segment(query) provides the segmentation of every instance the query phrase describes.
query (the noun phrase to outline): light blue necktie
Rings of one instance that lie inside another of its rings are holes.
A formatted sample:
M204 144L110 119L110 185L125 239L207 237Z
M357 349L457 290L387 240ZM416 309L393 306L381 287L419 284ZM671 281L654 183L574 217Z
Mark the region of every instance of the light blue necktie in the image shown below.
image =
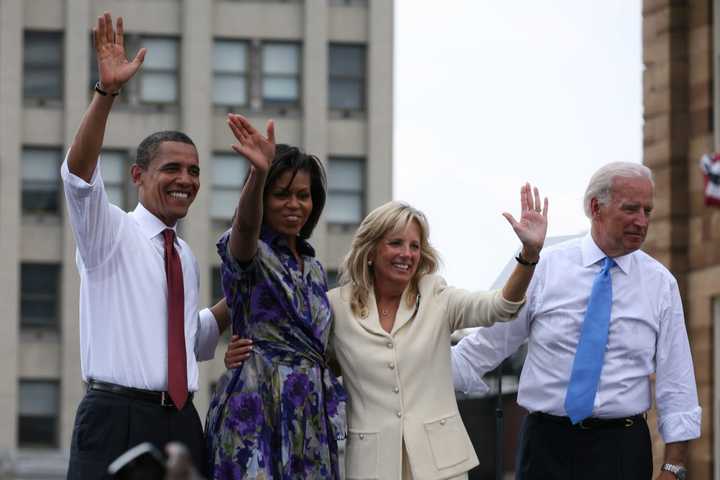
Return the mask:
M573 364L572 371L565 399L565 409L573 424L577 423L591 415L602 369L605 351L607 344L612 303L612 287L610 269L616 264L611 258L606 257L603 267L594 280Z

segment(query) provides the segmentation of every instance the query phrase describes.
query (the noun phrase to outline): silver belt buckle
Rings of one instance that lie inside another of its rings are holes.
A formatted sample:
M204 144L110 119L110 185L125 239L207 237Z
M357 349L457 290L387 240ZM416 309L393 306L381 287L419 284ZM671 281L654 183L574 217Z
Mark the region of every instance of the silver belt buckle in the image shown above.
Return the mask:
M163 407L173 407L174 405L169 395L166 391L162 391L161 394L161 400L160 405Z

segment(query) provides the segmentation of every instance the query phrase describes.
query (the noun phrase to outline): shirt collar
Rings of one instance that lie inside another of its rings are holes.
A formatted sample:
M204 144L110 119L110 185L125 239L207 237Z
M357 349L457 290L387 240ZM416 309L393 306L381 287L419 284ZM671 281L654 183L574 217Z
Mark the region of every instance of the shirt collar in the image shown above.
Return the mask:
M277 247L289 248L285 236L275 231L264 223L261 228L260 239L274 248ZM298 252L302 255L313 257L316 255L314 248L305 240L297 236L297 244Z
M176 224L171 227L168 226L148 210L139 202L138 205L132 213L141 230L146 236L147 238L151 239L160 234L166 229L171 229L176 232L176 237L177 239Z
M588 232L586 236L582 239L581 245L582 259L582 265L586 268L599 262L607 256L594 241L590 232ZM632 258L635 252L632 252L625 255L616 257L612 257L618 267L623 273L628 274L630 273Z

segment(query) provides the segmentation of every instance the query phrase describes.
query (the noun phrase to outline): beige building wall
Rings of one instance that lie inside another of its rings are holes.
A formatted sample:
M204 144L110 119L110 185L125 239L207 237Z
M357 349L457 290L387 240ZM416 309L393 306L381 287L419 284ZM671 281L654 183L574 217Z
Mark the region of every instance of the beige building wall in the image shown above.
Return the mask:
M720 479L720 449L717 438L720 388L720 265L720 209L704 205L703 182L699 161L703 154L720 150L720 145L716 142L718 115L717 76L712 74L719 71L720 35L714 29L720 8L718 0L701 0L681 2L669 0L643 0L644 116L644 162L656 174L656 195L652 226L645 248L672 271L680 285L693 357L700 404L703 410L701 438L690 443L688 479ZM654 442L656 472L663 459L662 440L656 436Z
M183 129L197 144L203 173L202 186L181 232L192 247L200 265L202 304L211 303L212 268L220 263L213 244L225 226L210 217L213 152L228 152L233 139L224 122L227 109L213 105L213 41L218 38L247 40L250 45L269 40L296 42L301 46L299 107L293 108L265 108L255 100L243 111L255 125L263 126L269 117L275 119L279 142L298 145L326 162L333 157L364 158L363 213L392 198L393 62L393 1L383 0L0 0L0 252L0 300L5 314L0 339L0 476L9 468L18 478L32 475L63 476L76 408L84 394L79 361L78 294L79 280L75 266L73 237L62 206L58 215L27 215L21 209L23 147L53 147L66 152L90 98L90 31L98 15L107 10L124 17L127 34L174 36L179 40L178 103L164 106L115 104L105 138L105 146L130 152L150 132L165 129ZM62 100L45 102L23 99L23 35L26 30L54 31L63 33ZM51 449L18 449L19 380L53 380L59 383L58 446ZM57 331L20 328L21 266L23 262L60 263ZM333 43L364 45L366 49L364 110L351 112L334 111L328 106L329 45ZM336 270L355 226L321 221L311 240L328 270ZM201 387L195 401L203 419L209 400L210 383L225 369L221 363L224 344L219 345L216 361L201 365Z

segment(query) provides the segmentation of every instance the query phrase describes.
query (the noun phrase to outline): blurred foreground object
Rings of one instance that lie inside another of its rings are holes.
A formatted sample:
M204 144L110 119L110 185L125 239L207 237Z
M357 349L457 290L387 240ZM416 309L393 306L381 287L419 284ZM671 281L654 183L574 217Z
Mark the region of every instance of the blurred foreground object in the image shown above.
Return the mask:
M703 171L705 188L704 191L705 205L720 206L720 154L716 153L711 154L704 154L699 163Z
M123 454L110 464L108 468L108 472L113 479L126 480L155 480L165 478L165 461L161 452L149 442L144 442L134 447Z

